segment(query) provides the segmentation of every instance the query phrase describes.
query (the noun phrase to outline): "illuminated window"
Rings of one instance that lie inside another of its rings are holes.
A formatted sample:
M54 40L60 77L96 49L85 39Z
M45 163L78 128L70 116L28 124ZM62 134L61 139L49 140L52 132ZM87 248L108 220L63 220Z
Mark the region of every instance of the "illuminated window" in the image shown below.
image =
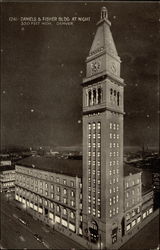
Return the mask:
M115 204L116 200L114 196L113 199L113 204Z
M112 217L112 210L110 210L110 217Z
M117 143L117 147L119 147L119 143Z
M118 214L119 210L118 206L116 209L116 213Z
M101 138L101 134L99 132L97 136L98 136L98 140L99 139Z
M100 210L98 210L98 217L100 217Z
M113 154L114 158L116 156L116 152L114 150Z
M110 161L110 166L112 166L112 161Z
M98 152L97 156L100 157L101 156L101 152Z
M109 174L110 175L112 175L112 171L110 169Z
M65 186L67 183L67 182L64 178L63 183Z
M64 196L65 195L67 194L67 190L65 188L63 191Z
M113 190L114 194L116 190L114 186Z
M112 199L110 197L109 203L111 207L112 204Z
M61 187L57 186L57 192L60 192L60 188Z
M117 124L117 130L119 130L119 124Z
M96 124L94 122L92 125L93 130L94 129L96 128Z
M57 213L58 212L60 211L60 207L58 205L56 208Z
M73 212L71 212L70 215L73 220L75 217L75 216Z
M119 196L117 194L116 199L117 203L119 200Z
M112 133L110 133L110 139L112 139Z
M66 215L67 214L67 210L65 209L63 209L63 214Z
M111 194L112 193L112 189L109 189L109 193Z
M116 124L114 122L113 127L114 131L116 128Z
M119 134L117 134L117 139L119 139Z
M97 128L100 129L101 129L101 123L99 121L97 124Z
M115 215L116 211L114 207L113 210L113 215Z
M88 127L88 129L91 130L91 124L89 122Z

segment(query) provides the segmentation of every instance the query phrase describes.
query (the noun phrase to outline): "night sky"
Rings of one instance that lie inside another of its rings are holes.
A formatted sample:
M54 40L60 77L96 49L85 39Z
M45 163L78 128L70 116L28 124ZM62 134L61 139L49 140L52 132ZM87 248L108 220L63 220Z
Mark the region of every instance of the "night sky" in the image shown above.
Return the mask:
M2 145L49 146L72 146L78 149L82 144L82 125L81 121L82 115L82 80L85 76L85 60L88 55L96 30L96 24L100 18L100 10L102 6L106 6L109 13L109 19L112 24L111 28L114 40L120 57L122 61L121 68L121 76L126 83L125 92L124 145L127 146L141 146L144 144L150 146L158 146L158 101L159 97L158 86L158 64L160 25L160 14L159 4L155 2L104 2L82 2L72 3L68 2L46 3L2 3L2 46L1 53L2 57L1 94L1 109L2 107L1 123ZM53 25L26 26L22 26L19 19L21 17L90 17L90 21L84 22L75 22L73 26L61 25L51 24ZM9 22L9 17L17 17L18 21Z

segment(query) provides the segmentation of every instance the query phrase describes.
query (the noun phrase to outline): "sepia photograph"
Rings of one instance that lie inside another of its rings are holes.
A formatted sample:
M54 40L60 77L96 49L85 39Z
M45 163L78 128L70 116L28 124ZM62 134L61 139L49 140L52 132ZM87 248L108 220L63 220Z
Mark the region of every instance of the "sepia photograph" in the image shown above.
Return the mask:
M114 249L129 250L160 250L159 218L160 198L160 143L159 138L160 108L159 96L160 90L160 45L159 41L160 31L160 6L158 1L69 1L9 1L1 2L1 122L0 129L1 133L0 154L0 249L62 249L69 250L92 249L110 250Z

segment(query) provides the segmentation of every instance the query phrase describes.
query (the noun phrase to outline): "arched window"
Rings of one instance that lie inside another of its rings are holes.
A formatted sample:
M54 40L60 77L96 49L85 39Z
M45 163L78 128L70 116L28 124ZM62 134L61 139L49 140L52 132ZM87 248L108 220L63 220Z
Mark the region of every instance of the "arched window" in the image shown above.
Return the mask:
M112 101L113 89L111 87L110 92L110 101Z
M114 103L116 103L116 94L117 96L116 90L114 90Z
M120 96L119 92L117 92L117 104L119 107Z
M102 101L102 89L100 88L98 88L98 103L99 105Z
M93 89L93 105L96 104L96 89Z
M88 105L91 106L91 89L88 93Z

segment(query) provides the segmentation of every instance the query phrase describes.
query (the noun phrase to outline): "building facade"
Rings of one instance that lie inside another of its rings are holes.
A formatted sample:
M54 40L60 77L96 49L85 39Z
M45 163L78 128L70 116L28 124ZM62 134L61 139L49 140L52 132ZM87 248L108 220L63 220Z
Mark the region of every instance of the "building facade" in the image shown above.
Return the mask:
M115 46L110 28L111 24L108 18L107 8L103 7L101 11L101 18L97 25L97 29L89 54L86 60L86 77L83 81L83 235L89 240L96 243L99 242L100 247L111 247L113 244L121 239L121 223L123 215L123 118L124 114L123 107L123 94L124 82L120 75L120 67L121 61Z
M18 201L23 204L23 207L35 217L56 229L61 230L62 227L65 230L73 232L79 235L82 235L82 185L81 170L81 166L79 167L80 171L77 171L77 175L74 175L74 171L71 175L66 174L68 167L70 163L76 165L78 161L56 160L44 158L29 157L19 162L16 166L15 198ZM78 162L78 167L82 164ZM66 165L66 172L64 170ZM58 172L55 169L57 168Z
M14 191L15 187L15 168L12 166L11 166L4 165L0 166L0 192L7 191Z

